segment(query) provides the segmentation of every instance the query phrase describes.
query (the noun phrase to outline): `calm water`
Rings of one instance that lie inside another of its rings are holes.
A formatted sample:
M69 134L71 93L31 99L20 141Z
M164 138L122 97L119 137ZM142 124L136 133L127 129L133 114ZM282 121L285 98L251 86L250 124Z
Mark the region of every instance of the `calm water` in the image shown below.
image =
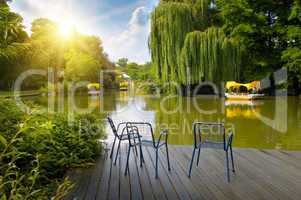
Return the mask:
M74 103L82 112L84 108L89 108L99 114L100 119L109 114L116 122L127 121L140 121L151 122L155 127L157 133L162 127L170 130L169 144L192 144L193 140L192 125L194 121L207 121L211 122L218 121L223 121L228 127L232 127L235 133L234 146L248 148L272 149L295 150L301 150L301 100L297 97L289 97L269 98L252 102L241 101L227 101L213 96L187 97L175 97L171 98L139 96L131 97L126 93L112 92L105 94L103 98L80 96L75 98ZM57 111L57 105L63 105L62 110L67 110L72 113L74 109L72 106L68 108L68 101L65 97L60 100L55 100L56 103L54 107ZM35 102L42 105L47 105L47 97L34 98Z

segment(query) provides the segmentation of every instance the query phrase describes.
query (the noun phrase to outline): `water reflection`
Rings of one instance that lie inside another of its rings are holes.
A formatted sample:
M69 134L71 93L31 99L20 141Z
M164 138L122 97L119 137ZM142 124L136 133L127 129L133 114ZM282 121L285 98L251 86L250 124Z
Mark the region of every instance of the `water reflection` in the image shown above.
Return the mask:
M270 126L264 123L258 116L263 116L272 120L275 116L276 99L272 98L264 100L252 102L230 102L214 97L201 97L189 98L185 97L179 98L170 98L162 103L162 98L148 97L143 97L139 96L129 100L127 103L120 107L124 111L118 112L119 108L113 114L113 118L122 121L147 121L154 124L156 132L163 127L167 127L170 131L170 144L182 144L191 145L193 141L192 124L195 121L222 121L226 123L228 127L234 127L235 131L235 135L234 146L238 147L251 148L301 150L301 128L299 123L300 119L300 110L299 99L295 97L291 97L287 98L288 103L287 114L288 128L286 132L276 131L274 126ZM197 107L192 104L196 103Z
M269 119L273 119L277 114L275 107L278 104L274 98L251 102L230 102L213 96L189 98L190 97L178 97L163 99L163 98L139 96L132 97L123 92L110 92L101 97L91 97L85 96L76 97L76 105L83 108L88 107L97 108L93 111L98 113L100 118L104 118L106 115L110 115L116 122L129 121L140 121L153 123L156 133L162 128L168 128L170 132L169 142L172 144L191 145L193 141L192 124L196 121L221 121L226 123L228 127L234 127L235 131L234 146L248 148L276 149L295 150L301 150L301 109L299 97L289 97L284 100L287 101L287 112L282 114L283 119L287 115L287 129L285 132L274 129L286 122L280 120L276 121L276 125L270 126L261 120L262 116ZM47 105L47 98L35 98L35 102L43 105ZM111 135L110 129L106 131Z

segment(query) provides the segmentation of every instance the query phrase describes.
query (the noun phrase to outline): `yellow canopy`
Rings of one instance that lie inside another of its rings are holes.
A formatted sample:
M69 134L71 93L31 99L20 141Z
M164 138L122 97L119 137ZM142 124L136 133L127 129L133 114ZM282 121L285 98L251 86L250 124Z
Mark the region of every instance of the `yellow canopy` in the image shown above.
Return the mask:
M93 90L99 90L100 88L100 84L98 83L90 83L92 84L88 84L87 87L89 90L95 89Z
M226 83L226 87L227 89L238 88L242 86L242 87L246 87L248 90L252 89L259 90L260 88L260 81L252 81L254 82L244 84L238 83L234 81L230 81Z
M121 88L127 88L129 85L130 84L126 81L121 82L119 85Z

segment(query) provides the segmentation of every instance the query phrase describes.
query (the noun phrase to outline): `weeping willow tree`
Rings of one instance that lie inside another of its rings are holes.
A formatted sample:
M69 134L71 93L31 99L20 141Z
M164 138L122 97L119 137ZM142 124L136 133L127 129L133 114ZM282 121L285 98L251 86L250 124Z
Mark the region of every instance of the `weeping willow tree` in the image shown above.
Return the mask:
M181 62L179 70L179 81L181 84L188 85L198 84L202 81L210 81L216 83L225 80L232 80L238 78L239 74L240 58L240 50L239 46L233 41L225 36L225 35L219 28L212 27L203 32L195 31L187 34L186 38L181 54Z
M192 84L196 84L202 81L211 81L218 83L219 81L237 78L239 73L240 57L240 50L238 45L230 39L226 37L220 29L214 27L210 28L210 22L209 9L211 2L210 0L162 0L153 12L151 18L151 32L149 45L153 64L156 69L159 80L164 83L174 81L185 85Z
M156 69L159 79L165 82L173 81L178 80L178 72L181 52L187 33L193 31L193 17L192 8L190 4L182 3L160 3L160 7L159 5L152 14L151 19L151 24L150 47L152 56L152 60L156 67Z

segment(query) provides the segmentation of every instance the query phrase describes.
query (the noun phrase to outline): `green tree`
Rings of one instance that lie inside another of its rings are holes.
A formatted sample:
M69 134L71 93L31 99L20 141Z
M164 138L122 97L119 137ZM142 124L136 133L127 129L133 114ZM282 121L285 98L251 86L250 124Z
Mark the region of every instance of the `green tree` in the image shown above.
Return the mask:
M72 51L67 54L66 58L65 79L69 81L84 81L99 82L100 63L94 58L91 55L82 53L80 52Z
M64 75L67 81L74 81L83 80L95 82L99 82L99 74L101 69L113 69L114 65L109 60L103 49L101 40L95 36L91 36L83 35L74 30L68 38L63 38L59 35L58 26L56 23L47 19L37 19L32 24L32 34L31 38L34 49L33 57L35 62L34 65L38 67L53 68L56 75L56 83L59 79L61 73L64 69ZM105 74L105 81L111 82L114 81L110 74Z
M94 82L99 82L100 74L100 70L107 70L112 71L114 68L114 64L110 61L108 57L105 53L102 46L102 42L99 37L94 36L90 36L82 35L78 32L74 32L67 45L67 50L65 54L65 60L66 64L65 77L69 80L75 81L78 80L84 80ZM105 87L110 87L114 84L115 78L113 72L104 72L104 81Z
M126 66L121 69L122 71L123 72L130 76L132 80L145 81L154 81L156 76L155 75L152 65L150 62L148 62L144 64L140 64L133 62L129 62Z
M268 0L257 1L247 0L218 0L216 1L219 12L218 18L221 18L223 29L228 36L240 40L246 51L243 57L242 81L250 81L256 79L260 79L267 76L272 72L282 67L283 65L281 58L282 51L286 49L287 45L287 39L286 35L288 23L288 17L293 4L293 0L280 0L276 1Z
M227 80L235 74L240 74L236 71L240 68L240 47L237 42L233 42L223 34L221 29L215 26L218 20L215 20L216 9L209 0L163 0L153 12L151 18L151 22L150 49L153 63L158 77L161 82L167 82L175 81L186 86L190 84L197 84L203 80L213 81L217 83L223 80ZM226 78L226 74L231 76Z
M239 42L239 47L241 59L240 78L235 80L244 81L250 81L263 78L269 76L275 71L286 65L289 70L289 85L297 90L301 88L300 82L300 35L301 31L300 24L300 0L263 0L259 1L247 0L161 0L158 6L152 14L150 45L153 63L157 70L158 77L161 81L166 82L173 80L185 79L184 74L178 70L184 67L196 70L198 72L202 71L203 61L207 62L201 56L206 49L199 48L199 44L203 44L198 39L200 34L193 34L189 32L198 31L205 32L213 27L217 28L221 28L227 38L232 41ZM207 67L211 69L213 65L210 61ZM186 50L183 54L183 44ZM220 73L214 72L217 77ZM223 61L222 65L228 65ZM235 57L230 63L236 60ZM186 58L182 57L186 54ZM192 80L196 82L200 80ZM209 57L209 60L214 60Z
M128 59L126 58L120 58L116 63L117 67L121 67L122 68L126 67L128 63Z
M52 68L55 75L55 81L58 81L60 71L64 69L64 54L66 49L65 43L59 35L58 25L54 22L48 19L41 18L33 21L32 23L31 32L32 32L31 39L33 50L31 55L33 59L30 67L36 68L36 67L45 69Z
M24 56L31 47L25 42L28 37L26 33L22 24L23 20L21 16L13 12L11 12L9 7L5 2L1 2L0 5L0 63L1 67L0 68L0 89L7 89L11 88L13 81L16 77L17 72L18 73L24 62Z
M295 0L289 16L288 19L289 24L287 27L287 36L286 34L288 46L282 53L282 61L284 61L285 65L288 69L289 75L289 85L294 92L296 94L300 94L301 82L301 5L300 1Z

